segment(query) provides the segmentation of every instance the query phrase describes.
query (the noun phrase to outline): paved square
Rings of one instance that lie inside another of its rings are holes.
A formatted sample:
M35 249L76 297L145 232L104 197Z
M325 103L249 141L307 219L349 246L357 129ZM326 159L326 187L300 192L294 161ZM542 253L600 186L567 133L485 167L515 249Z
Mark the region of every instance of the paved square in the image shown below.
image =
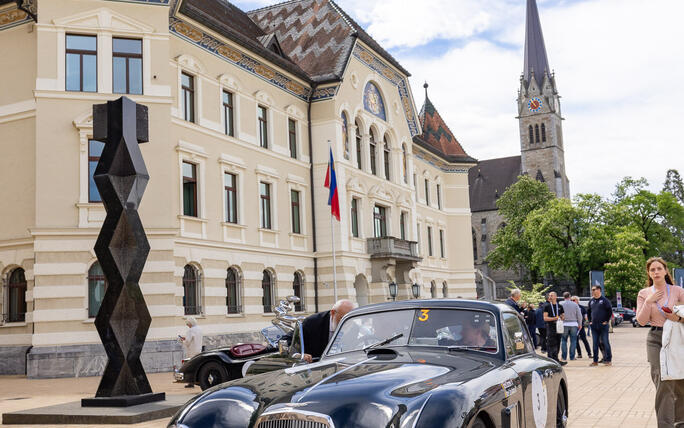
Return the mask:
M627 428L657 427L653 408L655 391L649 376L649 366L646 360L645 342L648 328L635 328L624 322L610 336L613 353L613 367L589 367L590 361L584 351L584 358L571 361L565 368L569 383L570 415L569 428L610 428L614 427ZM15 411L69 402L92 396L97 388L99 377L29 380L21 376L0 376L0 413ZM172 383L172 373L147 374L154 391L173 395L186 394L191 391L180 384ZM169 418L132 425L134 427L165 427ZM4 427L25 427L28 425L0 425ZM61 428L66 425L50 425L45 427ZM101 427L119 427L122 425L101 425ZM193 392L201 391L196 387Z

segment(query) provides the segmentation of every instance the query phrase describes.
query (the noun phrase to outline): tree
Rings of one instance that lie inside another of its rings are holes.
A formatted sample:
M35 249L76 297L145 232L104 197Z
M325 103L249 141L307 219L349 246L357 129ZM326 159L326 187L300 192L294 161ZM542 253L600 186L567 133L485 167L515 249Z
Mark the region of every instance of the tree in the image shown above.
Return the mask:
M529 290L521 286L520 288L521 292L521 302L525 302L530 303L537 304L545 301L545 295L549 290L552 286L546 286L541 283L534 283ZM514 281L509 280L509 282L512 285L506 289L511 290L518 288Z
M662 190L673 194L679 203L684 205L684 184L677 169L669 169L666 174L666 179Z
M632 301L636 301L637 294L641 288L643 288L646 280L645 263L642 248L646 246L646 242L640 232L633 229L626 228L614 235L609 253L610 262L605 264L605 285L606 293L611 296L615 296L615 291L621 291L624 299Z
M493 268L502 269L529 269L533 283L536 279L537 274L531 267L532 249L524 234L524 229L523 225L528 214L545 206L555 198L546 185L527 176L518 176L518 181L506 190L497 202L497 206L507 226L499 229L494 235L492 241L495 247L485 259Z

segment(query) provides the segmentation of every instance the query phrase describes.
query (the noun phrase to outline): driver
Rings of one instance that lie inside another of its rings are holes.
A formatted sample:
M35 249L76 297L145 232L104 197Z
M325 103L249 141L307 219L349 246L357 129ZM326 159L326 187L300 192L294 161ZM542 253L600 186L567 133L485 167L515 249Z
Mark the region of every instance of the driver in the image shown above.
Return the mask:
M320 358L341 319L354 308L354 303L349 300L343 299L336 302L330 311L321 312L309 316L304 320L302 325L304 342L304 347L306 352L302 358L309 363L316 359Z
M488 323L481 321L483 320L474 319L472 323L466 324L462 332L462 338L459 344L465 346L488 347L495 347L496 345L489 335L490 327Z

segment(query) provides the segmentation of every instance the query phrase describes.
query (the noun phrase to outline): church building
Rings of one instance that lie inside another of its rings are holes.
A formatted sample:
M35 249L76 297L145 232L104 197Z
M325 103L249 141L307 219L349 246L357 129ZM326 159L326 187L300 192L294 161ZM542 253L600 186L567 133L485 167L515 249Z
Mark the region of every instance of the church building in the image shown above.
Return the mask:
M507 295L508 280L519 281L523 278L522 272L490 269L485 259L492 249L492 239L497 230L506 226L496 207L496 201L522 174L527 175L547 184L551 192L558 198L570 198L569 182L565 172L564 148L560 99L556 84L555 74L550 69L539 16L536 0L527 0L526 15L526 30L524 52L524 64L517 101L517 117L519 124L521 154L517 156L480 160L469 172L470 207L472 212L472 245L476 271L478 275L478 296L501 299ZM496 295L492 296L492 284L496 284Z

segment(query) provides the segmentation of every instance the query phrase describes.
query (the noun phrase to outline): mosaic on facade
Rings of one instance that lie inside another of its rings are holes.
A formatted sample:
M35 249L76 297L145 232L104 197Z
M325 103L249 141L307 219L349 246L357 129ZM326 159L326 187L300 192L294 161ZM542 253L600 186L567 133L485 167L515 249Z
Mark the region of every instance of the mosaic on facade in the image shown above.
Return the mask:
M381 94L379 90L376 85L369 81L364 89L363 102L365 110L371 113L384 121L386 121L385 105Z
M6 29L32 21L32 19L26 11L15 8L13 8L8 10L0 11L0 30Z

